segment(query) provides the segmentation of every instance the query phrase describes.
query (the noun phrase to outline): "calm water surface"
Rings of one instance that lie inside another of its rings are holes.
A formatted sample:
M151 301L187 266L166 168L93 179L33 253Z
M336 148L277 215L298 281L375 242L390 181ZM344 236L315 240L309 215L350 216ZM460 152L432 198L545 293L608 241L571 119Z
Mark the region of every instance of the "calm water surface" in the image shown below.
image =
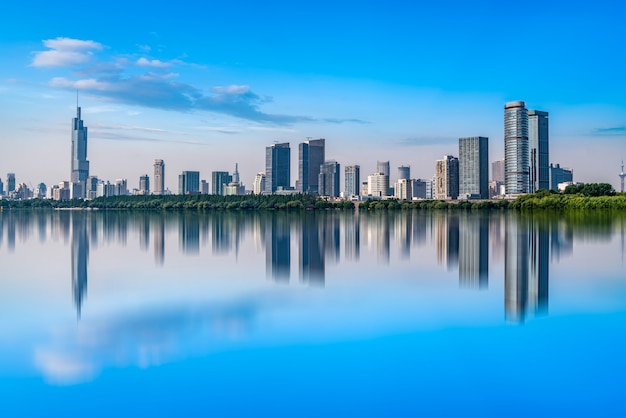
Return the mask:
M139 213L63 211L0 211L0 416L45 416L83 413L87 416L167 415L234 416L470 416L626 416L626 281L625 240L626 218L616 214L541 216L528 217L514 214L436 213Z

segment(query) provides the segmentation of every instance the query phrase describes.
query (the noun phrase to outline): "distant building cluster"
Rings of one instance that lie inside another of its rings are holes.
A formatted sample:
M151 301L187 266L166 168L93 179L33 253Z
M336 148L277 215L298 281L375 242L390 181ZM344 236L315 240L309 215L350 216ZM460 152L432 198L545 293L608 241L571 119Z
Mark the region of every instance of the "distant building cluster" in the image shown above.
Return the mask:
M184 171L178 175L177 194L207 194L224 195L309 193L332 199L382 199L395 198L400 200L429 199L451 200L460 199L483 199L513 197L543 189L559 191L574 183L573 170L549 161L549 112L527 109L524 101L513 101L504 105L504 157L491 163L491 176L489 176L489 138L482 136L461 137L458 141L458 156L446 155L434 162L434 174L429 178L411 178L411 167L402 165L398 168L395 183L390 180L390 161L378 161L376 171L362 177L359 164L346 165L343 170L343 183L341 183L341 164L333 159L326 159L326 140L309 138L298 144L298 177L293 186L291 180L291 151L289 142L271 144L265 148L265 170L254 177L252 190L247 190L241 180L236 162L234 172L212 171L210 180L202 179L199 171ZM165 187L165 164L163 159L155 159L152 180L147 173L139 177L138 187L129 190L128 179L104 180L90 174L90 165L87 159L88 131L81 117L81 108L77 106L76 116L71 123L71 166L70 179L48 187L43 183L34 186L24 183L17 183L15 173L7 173L6 186L0 178L0 198L9 199L45 198L59 200L75 199L91 199L99 197L131 195L161 195L174 193Z

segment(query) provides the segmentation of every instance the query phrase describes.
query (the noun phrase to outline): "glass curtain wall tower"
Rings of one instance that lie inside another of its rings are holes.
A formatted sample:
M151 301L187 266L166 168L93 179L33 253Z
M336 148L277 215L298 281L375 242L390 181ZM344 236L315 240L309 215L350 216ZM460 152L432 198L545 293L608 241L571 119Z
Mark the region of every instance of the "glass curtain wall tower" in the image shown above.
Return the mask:
M528 110L529 139L530 155L529 154L530 176L530 192L533 193L541 189L546 190L550 189L549 159L549 125L548 112L533 110Z
M275 192L280 188L287 189L290 185L290 147L289 143L276 143L266 148L265 192L270 194Z
M320 169L325 160L325 139L319 139L315 140L307 140L299 145L299 176L297 190L303 193L318 194L319 186L319 179Z
M72 120L71 141L72 139L71 150L71 182L75 184L81 184L83 191L87 179L89 176L89 162L87 159L87 148L88 130L81 118L81 108L77 106L77 115ZM82 192L80 197L84 197L84 192Z
M160 195L164 194L165 189L164 184L165 172L165 168L164 161L160 159L156 159L154 165L154 195Z
M489 168L488 161L488 137L468 137L466 138L459 138L459 194L461 197L485 199L489 198L488 179L488 172Z
M528 112L523 101L514 101L505 104L504 121L505 159L505 186L507 195L516 195L528 193L530 189L529 184L529 147L528 124Z

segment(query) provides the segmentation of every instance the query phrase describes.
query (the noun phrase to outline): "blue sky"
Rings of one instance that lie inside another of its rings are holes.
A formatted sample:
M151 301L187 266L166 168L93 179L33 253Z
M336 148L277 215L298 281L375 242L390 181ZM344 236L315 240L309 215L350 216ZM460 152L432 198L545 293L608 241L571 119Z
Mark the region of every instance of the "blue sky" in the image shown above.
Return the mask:
M491 1L412 4L405 2L211 2L203 5L182 1L166 6L145 2L111 2L100 5L33 3L4 5L0 20L0 124L0 173L16 172L18 182L53 184L69 178L70 130L77 88L89 137L91 173L105 179L127 178L134 188L141 173L151 173L155 157L166 161L166 187L176 190L176 176L183 170L199 170L207 180L213 170L232 170L238 161L243 180L250 188L255 173L264 170L264 147L275 141L289 141L292 146L292 183L297 173L297 144L307 137L327 138L327 158L362 166L362 176L374 171L376 160L390 160L392 167L410 163L413 177L431 177L435 160L445 154L458 155L458 136L489 136L491 161L503 156L503 105L508 100L525 100L528 108L550 111L550 161L574 168L575 181L609 181L617 188L620 159L626 155L626 94L623 16L626 8L616 1L598 1L581 5L559 1L523 5Z

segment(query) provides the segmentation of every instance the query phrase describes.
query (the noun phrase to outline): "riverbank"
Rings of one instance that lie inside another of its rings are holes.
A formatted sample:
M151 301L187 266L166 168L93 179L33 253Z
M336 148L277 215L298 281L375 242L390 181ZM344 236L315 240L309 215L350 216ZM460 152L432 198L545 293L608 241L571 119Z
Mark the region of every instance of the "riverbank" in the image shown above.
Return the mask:
M535 194L523 195L512 201L504 200L482 200L478 201L466 200L424 200L400 201L395 199L379 200L369 200L360 202L344 201L329 201L313 196L305 194L289 195L285 196L275 195L220 196L214 195L123 196L103 197L90 200L79 199L60 201L41 199L34 199L18 201L0 200L0 209L25 209L34 208L102 210L279 210L295 211L302 210L365 210L384 211L407 210L504 210L531 211L550 210L554 211L573 210L626 210L626 193L618 193L611 196L585 196L581 194L563 194L540 192Z

